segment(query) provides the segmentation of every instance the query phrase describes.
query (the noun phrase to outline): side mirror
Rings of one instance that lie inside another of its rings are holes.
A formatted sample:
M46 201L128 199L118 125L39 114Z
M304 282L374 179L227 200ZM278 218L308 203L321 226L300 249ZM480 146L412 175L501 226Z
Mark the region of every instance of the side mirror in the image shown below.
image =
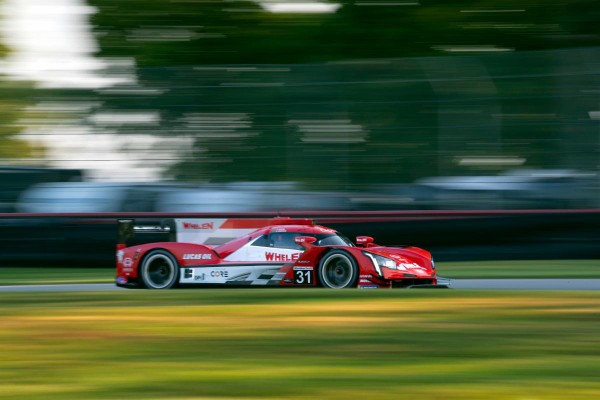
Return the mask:
M374 238L369 236L357 236L356 238L356 242L357 246L362 247L368 247L369 245L370 244L374 242Z
M317 238L312 236L296 236L294 240L296 244L298 244L306 248L310 246L315 242L317 241Z

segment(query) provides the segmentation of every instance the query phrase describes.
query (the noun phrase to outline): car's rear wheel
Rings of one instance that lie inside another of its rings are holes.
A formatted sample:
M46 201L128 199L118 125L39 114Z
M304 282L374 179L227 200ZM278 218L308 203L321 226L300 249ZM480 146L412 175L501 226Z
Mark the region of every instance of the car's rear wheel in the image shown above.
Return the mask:
M166 250L153 250L144 257L140 270L140 275L145 286L150 289L169 289L177 284L179 277L179 266L174 256Z
M325 287L339 289L355 287L358 277L359 270L356 262L352 256L345 251L337 250L333 250L324 256L319 265L319 276L321 284Z

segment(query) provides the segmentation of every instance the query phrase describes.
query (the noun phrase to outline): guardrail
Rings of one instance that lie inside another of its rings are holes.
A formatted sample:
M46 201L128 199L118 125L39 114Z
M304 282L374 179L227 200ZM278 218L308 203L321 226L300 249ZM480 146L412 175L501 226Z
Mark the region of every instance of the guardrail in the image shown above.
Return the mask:
M351 238L360 235L374 236L378 243L387 245L413 244L430 250L438 260L531 259L574 258L600 258L600 209L570 210L506 210L386 211L344 212L328 211L307 211L239 213L109 213L95 214L79 213L57 214L0 214L0 266L51 266L112 267L114 263L114 251L117 240L117 219L128 218L159 224L164 218L264 218L282 216L313 219L316 223L336 229Z

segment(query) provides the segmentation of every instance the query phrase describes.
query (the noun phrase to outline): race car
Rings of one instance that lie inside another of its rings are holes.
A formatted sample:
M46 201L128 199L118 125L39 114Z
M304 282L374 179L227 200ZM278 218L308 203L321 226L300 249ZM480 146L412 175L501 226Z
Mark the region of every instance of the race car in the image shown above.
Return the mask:
M262 220L252 219L185 219L175 220L168 226L136 226L133 220L119 221L120 237L132 237L133 232L155 233L160 232L166 233L171 240L127 246L125 238L117 245L116 259L117 265L116 284L123 287L142 286L151 289L165 289L187 285L207 286L223 285L234 286L321 287L338 289L351 288L433 287L438 284L434 262L429 252L416 246L386 247L375 244L373 238L368 236L357 236L355 244L335 230L314 224L308 219L275 218Z

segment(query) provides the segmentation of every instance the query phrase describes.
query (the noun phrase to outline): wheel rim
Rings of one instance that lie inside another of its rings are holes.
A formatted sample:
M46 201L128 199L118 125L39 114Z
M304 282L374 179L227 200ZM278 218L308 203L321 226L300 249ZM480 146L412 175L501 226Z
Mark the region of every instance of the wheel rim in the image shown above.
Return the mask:
M154 288L164 288L168 286L173 279L175 272L172 262L167 256L159 254L149 258L146 263L145 274L148 285Z
M329 257L323 266L322 275L325 284L330 287L335 288L345 288L354 279L354 272L352 264L348 257L344 255L334 255Z

